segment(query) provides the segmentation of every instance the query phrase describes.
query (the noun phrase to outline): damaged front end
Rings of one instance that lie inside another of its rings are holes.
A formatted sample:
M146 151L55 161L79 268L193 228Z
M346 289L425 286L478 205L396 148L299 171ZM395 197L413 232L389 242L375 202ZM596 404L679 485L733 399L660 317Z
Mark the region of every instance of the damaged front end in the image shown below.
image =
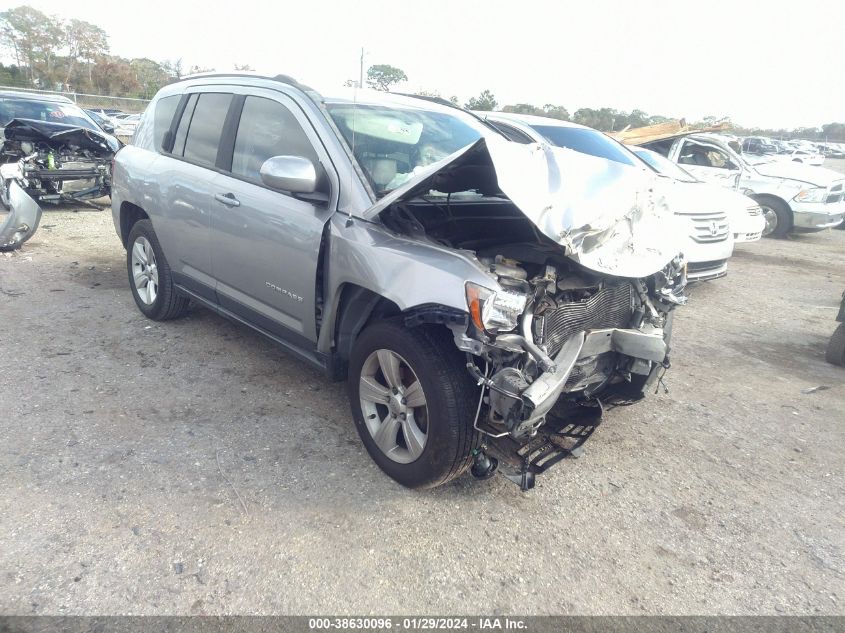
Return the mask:
M534 477L567 456L575 455L599 424L605 405L626 404L640 400L670 366L669 349L672 309L685 301L682 291L686 283L684 260L678 255L661 270L646 278L634 279L601 275L554 259L539 265L499 257L481 260L497 278L504 298L470 284L466 285L471 324L466 332L454 327L456 345L467 353L467 367L481 389L475 428L486 437L476 457L475 475L484 476L499 462L503 473L518 482L524 490L533 486ZM504 305L524 308L510 318L500 318Z
M473 475L486 478L498 469L526 490L534 486L534 477L567 456L575 456L600 422L605 405L639 401L668 368L672 310L685 302L686 265L679 251L683 233L660 191L658 181L642 170L544 145L526 146L483 139L439 163L381 201L376 209L385 225L396 232L471 254L490 282L466 282L467 325L451 325L456 345L467 354L467 368L479 387L475 428L484 438L475 456Z
M37 227L37 222L33 223L33 206L43 203L83 202L109 195L111 191L111 165L114 154L119 148L119 142L113 138L88 129L56 123L25 119L13 119L3 128L4 139L0 153L0 202L9 212L0 228L0 248L9 249L16 248L32 235ZM29 230L20 230L25 224ZM15 186L20 190L14 194Z

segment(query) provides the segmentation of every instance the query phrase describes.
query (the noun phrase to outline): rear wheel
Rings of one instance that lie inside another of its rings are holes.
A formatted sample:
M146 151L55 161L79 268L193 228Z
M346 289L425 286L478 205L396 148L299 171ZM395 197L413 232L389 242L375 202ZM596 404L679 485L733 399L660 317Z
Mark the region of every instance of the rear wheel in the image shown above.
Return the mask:
M471 451L477 446L477 435L473 427L474 405L477 395L462 358L448 333L422 327L406 329L398 323L383 321L370 326L359 337L354 346L350 361L348 387L355 426L370 456L383 471L402 485L412 488L426 488L443 484L464 472L471 462Z
M130 231L127 243L127 268L130 287L137 306L146 317L155 320L169 320L183 316L187 310L189 300L184 296L179 294L173 283L171 271L154 231L150 220L144 219L136 222Z
M762 234L765 237L784 237L792 228L792 213L788 206L782 201L774 198L766 197L755 198L760 205L764 216L765 224Z

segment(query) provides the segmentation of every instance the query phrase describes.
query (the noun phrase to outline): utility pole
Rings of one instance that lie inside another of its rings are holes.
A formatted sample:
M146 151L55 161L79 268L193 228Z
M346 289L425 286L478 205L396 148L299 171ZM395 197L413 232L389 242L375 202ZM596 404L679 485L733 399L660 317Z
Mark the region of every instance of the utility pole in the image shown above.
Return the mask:
M358 84L359 89L363 88L363 76L364 54L364 49L362 46L361 51L360 59L359 74L359 86Z

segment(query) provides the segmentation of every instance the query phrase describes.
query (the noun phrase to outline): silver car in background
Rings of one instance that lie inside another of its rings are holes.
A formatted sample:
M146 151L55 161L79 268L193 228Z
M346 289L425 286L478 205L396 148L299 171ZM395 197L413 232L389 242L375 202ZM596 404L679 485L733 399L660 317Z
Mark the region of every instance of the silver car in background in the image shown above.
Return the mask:
M354 423L371 457L391 477L410 488L441 485L469 469L480 479L498 470L528 490L536 474L577 451L599 424L603 403L638 401L668 368L672 311L684 302L685 270L658 178L642 170L545 146L513 144L467 111L431 100L362 91L323 96L285 76L207 75L164 87L146 109L132 142L115 156L113 222L125 247L129 284L138 308L151 319L164 320L184 315L190 299L257 331L348 386Z

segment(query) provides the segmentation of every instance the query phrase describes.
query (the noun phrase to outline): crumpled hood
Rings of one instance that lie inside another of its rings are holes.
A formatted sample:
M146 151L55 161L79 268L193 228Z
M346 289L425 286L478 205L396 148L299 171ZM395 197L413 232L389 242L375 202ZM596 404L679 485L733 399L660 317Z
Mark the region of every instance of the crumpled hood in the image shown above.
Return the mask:
M758 163L753 168L763 175L794 180L821 187L828 187L837 181L845 180L845 176L838 172L822 167L807 165L790 161Z
M116 138L90 129L66 124L47 122L34 119L13 119L4 126L3 133L7 140L24 141L38 141L53 144L71 144L88 150L115 153L120 147L120 143Z
M474 189L489 196L503 193L546 236L563 247L568 257L590 269L606 274L635 278L645 277L663 269L682 249L684 230L668 206L664 183L654 174L646 170L541 143L523 145L494 137L486 137L425 168L400 187L387 195L362 215L366 219L372 219L394 203L427 194L431 190L449 194Z

